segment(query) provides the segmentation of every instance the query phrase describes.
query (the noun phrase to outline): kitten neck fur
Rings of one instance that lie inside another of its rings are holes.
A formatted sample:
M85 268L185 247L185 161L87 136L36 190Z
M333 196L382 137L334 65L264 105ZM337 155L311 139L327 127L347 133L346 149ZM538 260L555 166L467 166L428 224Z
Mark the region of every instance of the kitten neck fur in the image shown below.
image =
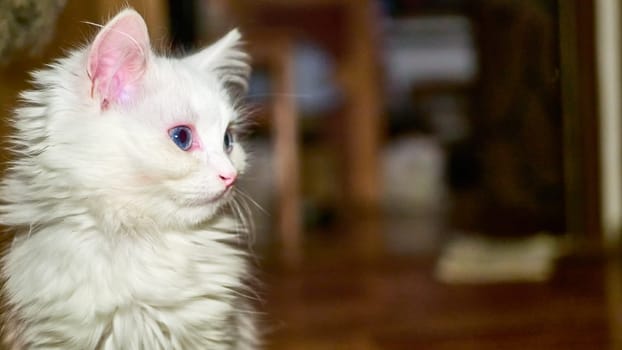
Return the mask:
M16 156L1 184L0 224L11 227L16 236L3 260L5 315L2 337L8 349L254 349L258 343L252 310L245 295L252 294L246 282L250 279L245 254L239 247L241 224L223 210L233 199L229 181L245 171L247 157L238 142L223 148L223 136L232 132L242 117L232 91L245 91L250 70L247 55L239 49L241 35L235 30L205 49L185 58L164 58L152 53L144 20L134 10L125 9L112 19L86 48L75 51L33 75L34 89L21 93L23 105L15 111L11 147ZM175 142L174 131L181 127L185 133L182 139L190 145Z

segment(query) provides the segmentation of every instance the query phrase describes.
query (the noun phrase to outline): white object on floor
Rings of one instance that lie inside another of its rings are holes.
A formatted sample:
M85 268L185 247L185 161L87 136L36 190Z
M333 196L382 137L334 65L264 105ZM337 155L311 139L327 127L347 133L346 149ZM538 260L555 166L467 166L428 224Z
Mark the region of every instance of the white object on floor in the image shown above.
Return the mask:
M560 239L548 234L540 233L524 238L511 238L503 239L472 235L461 236L449 242L443 251L437 263L436 270L436 278L445 283L463 283L467 284L513 282L538 282L547 280L553 273L555 260L560 255L561 249Z

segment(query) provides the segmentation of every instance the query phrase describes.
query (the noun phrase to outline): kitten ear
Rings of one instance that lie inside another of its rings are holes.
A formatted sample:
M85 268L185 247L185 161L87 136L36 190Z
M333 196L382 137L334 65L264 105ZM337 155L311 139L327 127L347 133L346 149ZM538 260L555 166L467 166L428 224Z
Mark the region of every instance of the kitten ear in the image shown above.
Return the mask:
M241 44L241 33L235 28L216 42L199 52L185 58L184 60L195 66L208 72L215 73L222 82L227 86L240 90L243 94L248 88L248 80L250 75L251 69L249 62L251 57L240 48Z
M144 73L149 55L150 45L147 27L142 17L135 10L127 9L122 11L106 24L100 31L94 40L89 50L87 68L88 75L91 80L91 96L99 98L102 109L106 109L110 103L115 103L127 101L136 89L138 81Z

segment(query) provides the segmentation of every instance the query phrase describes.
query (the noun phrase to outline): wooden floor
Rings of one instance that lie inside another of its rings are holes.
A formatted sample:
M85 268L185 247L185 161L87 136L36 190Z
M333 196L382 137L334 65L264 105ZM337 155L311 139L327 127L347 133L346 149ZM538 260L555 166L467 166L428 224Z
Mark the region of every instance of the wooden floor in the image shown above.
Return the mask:
M608 288L618 290L610 285L603 260L592 258L567 258L560 262L554 278L547 283L468 286L443 285L433 278L434 260L429 258L385 258L375 263L353 263L334 258L330 260L313 261L308 259L301 270L296 272L264 267L265 295L265 318L267 349L476 349L480 350L493 349L616 349L609 334L613 322L609 316L616 318Z

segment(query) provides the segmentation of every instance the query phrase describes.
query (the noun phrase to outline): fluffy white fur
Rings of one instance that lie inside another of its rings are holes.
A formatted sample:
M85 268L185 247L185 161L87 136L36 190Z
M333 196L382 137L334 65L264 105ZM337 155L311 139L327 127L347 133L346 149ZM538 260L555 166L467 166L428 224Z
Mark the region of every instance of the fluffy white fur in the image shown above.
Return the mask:
M2 262L4 306L3 344L10 349L253 349L258 345L252 310L245 296L252 295L246 283L249 278L245 252L241 248L243 224L229 216L223 208L233 204L231 195L218 176L223 171L242 173L246 164L244 151L237 142L229 154L222 146L226 129L240 120L231 87L245 88L249 70L246 54L239 50L239 32L233 31L205 50L183 59L162 57L152 53L143 19L134 11L127 8L110 21L87 48L75 51L33 75L35 88L22 93L23 105L15 113L12 144L16 157L1 186L0 224L11 227L16 235ZM184 152L171 141L167 130L176 125L192 125L201 143L198 149Z

